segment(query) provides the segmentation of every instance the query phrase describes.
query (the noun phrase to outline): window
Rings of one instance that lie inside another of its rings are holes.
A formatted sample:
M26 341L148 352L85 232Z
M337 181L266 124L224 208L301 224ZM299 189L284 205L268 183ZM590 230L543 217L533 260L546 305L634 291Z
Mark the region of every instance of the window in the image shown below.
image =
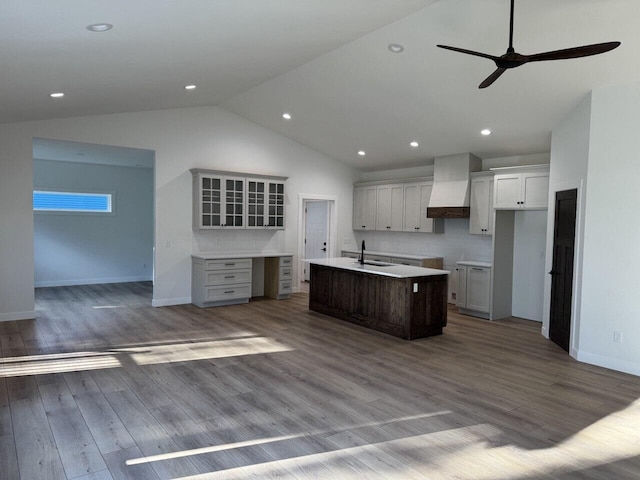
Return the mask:
M112 193L91 193L69 192L55 191L35 190L33 193L33 208L34 212L55 212L78 213L100 213L109 214L113 213Z

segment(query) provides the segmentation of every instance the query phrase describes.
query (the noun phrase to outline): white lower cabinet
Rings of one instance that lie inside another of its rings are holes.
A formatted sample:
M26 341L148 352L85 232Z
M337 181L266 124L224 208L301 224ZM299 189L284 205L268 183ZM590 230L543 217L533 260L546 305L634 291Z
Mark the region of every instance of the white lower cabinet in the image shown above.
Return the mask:
M202 308L236 304L248 302L252 296L252 285L255 281L262 284L262 278L254 279L253 258L264 258L264 295L278 300L288 298L292 292L293 280L293 257L289 255L279 255L267 256L262 253L251 257L239 258L206 258L210 255L192 255L192 303ZM256 269L256 274L260 275L260 269Z
M265 296L272 298L279 299L288 298L292 291L292 282L293 278L292 271L292 257L288 256L286 257L275 257L265 258Z
M491 274L492 269L490 264L482 262L457 262L456 267L458 281L457 304L461 313L484 318L489 318L490 306Z
M248 302L251 296L252 272L252 260L247 258L241 259L220 259L208 260L192 258L192 303L200 307L228 305Z

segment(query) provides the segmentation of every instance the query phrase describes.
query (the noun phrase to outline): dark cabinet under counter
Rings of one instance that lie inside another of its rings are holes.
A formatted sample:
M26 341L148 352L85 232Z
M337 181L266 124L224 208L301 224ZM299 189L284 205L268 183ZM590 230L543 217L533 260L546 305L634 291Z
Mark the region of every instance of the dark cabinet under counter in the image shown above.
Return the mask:
M401 266L381 267L377 270L390 269L382 273L366 266L359 267L352 262L345 269L343 265L334 266L324 265L311 262L309 305L310 310L325 314L404 339L410 340L442 334L447 322L447 301L448 271ZM394 270L404 273L400 275L392 275Z

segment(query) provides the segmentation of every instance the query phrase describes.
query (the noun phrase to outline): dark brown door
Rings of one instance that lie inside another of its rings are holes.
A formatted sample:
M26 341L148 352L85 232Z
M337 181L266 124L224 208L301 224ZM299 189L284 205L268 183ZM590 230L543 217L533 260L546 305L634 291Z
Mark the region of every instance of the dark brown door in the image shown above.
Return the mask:
M550 273L552 276L550 314L550 339L568 352L570 339L573 274L574 268L574 251L576 220L577 190L573 189L556 193L555 217L553 251L552 269Z

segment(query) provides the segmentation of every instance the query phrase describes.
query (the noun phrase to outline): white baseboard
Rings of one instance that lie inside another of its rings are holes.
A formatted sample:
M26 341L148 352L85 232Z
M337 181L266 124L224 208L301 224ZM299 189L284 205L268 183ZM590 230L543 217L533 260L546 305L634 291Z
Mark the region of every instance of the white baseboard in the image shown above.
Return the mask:
M546 338L548 339L549 337L548 331L546 327L543 325L541 328L541 335Z
M42 287L76 286L81 285L105 284L112 283L124 283L146 281L153 281L148 275L146 276L124 277L115 277L91 279L62 280L44 281L35 281L35 288Z
M600 355L588 352L578 351L577 354L577 360L586 363L614 370L635 375L640 376L640 364L636 363Z
M31 319L35 319L36 315L35 311L26 311L24 312L18 312L0 313L0 322L11 321Z
M180 297L182 298L159 299L152 299L152 307L160 307L189 304L193 302L191 302L191 297Z

